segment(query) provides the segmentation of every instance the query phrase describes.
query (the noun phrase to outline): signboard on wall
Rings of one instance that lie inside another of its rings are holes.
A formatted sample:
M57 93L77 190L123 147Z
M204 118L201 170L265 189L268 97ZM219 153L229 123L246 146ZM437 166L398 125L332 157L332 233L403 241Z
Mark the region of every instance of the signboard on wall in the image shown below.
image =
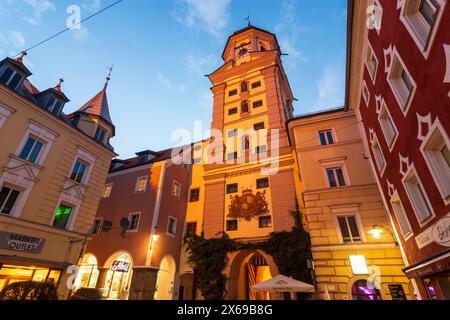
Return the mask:
M23 252L34 253L40 253L42 250L45 240L45 239L24 235L19 234L0 231L0 248L5 249Z
M116 261L118 260L114 261L111 267L111 271L127 273L128 272L130 267L130 263L122 261Z
M446 247L450 247L450 215L446 215L433 225L418 235L417 235L415 239L417 244L420 249L434 242L442 246Z
M394 300L407 300L407 298L402 285L400 284L389 284L388 287L393 301Z

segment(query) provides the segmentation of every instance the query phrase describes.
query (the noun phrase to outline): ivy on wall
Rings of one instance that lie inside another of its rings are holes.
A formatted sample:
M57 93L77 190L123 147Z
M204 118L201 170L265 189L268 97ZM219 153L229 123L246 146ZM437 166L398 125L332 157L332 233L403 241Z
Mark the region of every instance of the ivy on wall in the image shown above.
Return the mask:
M195 272L197 281L196 285L206 300L223 300L226 295L226 283L227 279L223 272L229 261L228 256L229 253L241 250L255 250L259 249L272 256L281 274L308 283L312 283L312 275L311 271L308 267L308 260L312 258L311 249L311 245L309 233L305 229L303 223L302 214L297 203L295 210L291 212L292 216L295 221L294 226L291 231L275 232L271 233L266 241L255 243L248 243L238 242L230 238L224 231L219 238L206 239L202 236L190 235L185 238L185 242L189 253L188 262L193 268Z

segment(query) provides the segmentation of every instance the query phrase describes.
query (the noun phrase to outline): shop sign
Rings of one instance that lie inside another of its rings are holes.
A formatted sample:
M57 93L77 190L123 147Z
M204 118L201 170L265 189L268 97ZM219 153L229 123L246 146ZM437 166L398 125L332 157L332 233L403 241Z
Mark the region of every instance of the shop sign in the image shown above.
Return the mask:
M13 250L22 252L37 253L41 253L42 249L45 239L24 235L19 234L0 231L0 248L5 249Z
M407 300L407 298L402 285L400 284L389 284L388 287L393 301L394 300Z
M349 257L351 265L352 271L354 275L365 275L369 274L369 272L365 257L364 255L351 255Z
M114 261L111 267L111 271L127 273L128 271L129 273L130 263L122 261Z
M420 249L434 242L438 244L446 247L450 247L450 215L447 215L440 220L432 226L430 227L420 234L416 236L415 240L419 248Z

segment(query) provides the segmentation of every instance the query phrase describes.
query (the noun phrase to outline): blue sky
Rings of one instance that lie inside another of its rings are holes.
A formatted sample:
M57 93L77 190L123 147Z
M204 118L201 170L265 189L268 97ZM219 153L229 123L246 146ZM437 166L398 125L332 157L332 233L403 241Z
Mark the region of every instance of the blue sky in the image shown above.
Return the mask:
M245 18L250 14L252 24L276 33L283 51L289 55L282 58L295 96L299 101L294 104L296 114L342 106L345 94L346 16L346 0L127 0L83 24L80 30L72 30L31 51L25 61L34 75L29 79L41 90L55 86L60 77L64 77L63 90L71 100L65 107L66 114L74 111L98 92L103 86L109 65L115 65L108 93L112 118L116 125L116 137L111 141L120 157L133 156L135 152L147 149L159 150L176 145L171 139L172 132L180 127L193 131L194 121L202 121L206 131L210 126L212 109L211 83L205 76L221 65L221 54L228 35L246 25ZM65 28L68 17L67 8L71 5L78 5L84 18L116 0L0 0L0 57L10 56Z

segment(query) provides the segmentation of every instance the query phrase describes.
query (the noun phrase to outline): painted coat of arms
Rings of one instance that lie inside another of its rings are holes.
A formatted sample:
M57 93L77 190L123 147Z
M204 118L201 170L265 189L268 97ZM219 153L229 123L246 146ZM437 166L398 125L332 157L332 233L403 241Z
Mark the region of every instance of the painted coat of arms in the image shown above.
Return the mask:
M228 217L236 219L244 219L248 221L259 216L269 214L268 204L265 198L266 191L262 192L258 192L254 195L251 189L248 189L243 191L241 196L237 195L231 196L231 202L229 206L229 212Z

